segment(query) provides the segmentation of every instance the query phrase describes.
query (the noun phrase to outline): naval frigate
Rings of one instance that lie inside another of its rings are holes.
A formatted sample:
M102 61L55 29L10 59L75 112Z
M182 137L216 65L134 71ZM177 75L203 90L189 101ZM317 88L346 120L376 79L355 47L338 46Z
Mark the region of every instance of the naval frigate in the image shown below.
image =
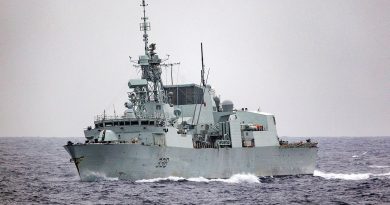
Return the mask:
M318 148L316 143L307 140L303 142L291 143L279 139L277 134L275 116L268 113L257 111L250 111L246 108L236 109L232 101L228 100L221 101L214 90L205 78L205 72L203 60L203 49L201 45L202 67L200 84L186 84L164 85L162 78L162 66L166 66L156 52L156 43L149 44L148 33L151 27L145 12L146 4L144 0L141 5L143 9L143 15L140 29L143 33L144 52L135 63L142 71L140 79L129 79L128 84L128 101L124 103L125 109L123 116L109 116L105 114L96 116L93 126L88 126L84 131L86 143L73 143L69 141L64 147L71 157L71 161L75 164L81 180L90 180L97 176L101 176L132 180L169 177L174 176L183 177L228 178L235 174L248 173L258 176L273 176L284 175L313 174L315 168Z

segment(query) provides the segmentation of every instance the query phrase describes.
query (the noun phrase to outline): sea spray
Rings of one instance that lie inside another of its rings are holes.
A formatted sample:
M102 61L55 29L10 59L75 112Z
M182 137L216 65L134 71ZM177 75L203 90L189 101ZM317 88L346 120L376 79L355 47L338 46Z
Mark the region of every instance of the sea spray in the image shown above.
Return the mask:
M83 176L83 181L117 181L118 179L118 177L108 177L105 173L89 171L90 172L87 172L83 173L84 177Z
M141 183L153 183L163 181L182 181L186 179L182 177L170 176L165 178L161 178L145 179L137 180L134 182Z

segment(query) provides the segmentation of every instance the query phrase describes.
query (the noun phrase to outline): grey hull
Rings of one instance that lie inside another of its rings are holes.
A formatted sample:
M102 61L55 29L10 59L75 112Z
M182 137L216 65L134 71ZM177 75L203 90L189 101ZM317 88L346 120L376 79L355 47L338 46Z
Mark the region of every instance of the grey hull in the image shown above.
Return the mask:
M81 180L86 181L93 179L94 176L116 177L120 179L127 179L134 180L155 178L173 176L188 178L201 176L207 178L228 178L235 174L242 173L249 173L259 176L295 175L300 174L313 174L315 167L318 148L282 148L277 146L245 148L197 149L170 147L150 146L146 146L138 144L85 144L81 145L68 145L64 146L74 161L78 170Z

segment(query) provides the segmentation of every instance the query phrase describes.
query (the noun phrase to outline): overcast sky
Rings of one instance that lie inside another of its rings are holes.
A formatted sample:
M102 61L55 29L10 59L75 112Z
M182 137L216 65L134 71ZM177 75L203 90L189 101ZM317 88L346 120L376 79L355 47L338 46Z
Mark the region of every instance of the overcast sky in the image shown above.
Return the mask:
M231 0L218 1L202 0L195 1L185 0L148 1L147 15L151 23L150 42L157 42L157 52L162 57L170 55L170 62L182 62L179 67L174 68L175 76L179 76L179 83L200 83L200 42L204 43L204 56L206 68L210 68L209 82L223 100L232 100L237 108L246 107L251 110L256 110L260 107L262 111L276 114L278 134L282 136L390 136L390 0L316 0L272 1L250 0L245 1ZM118 114L124 110L123 104L126 100L128 79L138 78L137 70L130 65L128 56L138 57L143 51L142 33L138 30L142 12L139 1L129 0L101 1L89 0L0 0L0 136L25 136L64 137L83 136L83 128L93 124L93 116L102 113L104 109L112 114L114 105Z

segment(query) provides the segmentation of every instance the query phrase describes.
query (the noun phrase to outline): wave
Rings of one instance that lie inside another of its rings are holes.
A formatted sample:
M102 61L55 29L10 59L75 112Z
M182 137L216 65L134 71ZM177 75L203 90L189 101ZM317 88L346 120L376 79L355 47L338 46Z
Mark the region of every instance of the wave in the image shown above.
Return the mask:
M350 174L346 174L330 173L323 172L318 170L314 170L313 176L318 176L327 179L335 179L352 180L362 180L367 179L371 176L370 175L369 173L355 174L354 173Z
M260 183L260 181L258 177L254 175L250 174L236 174L231 177L227 179L210 179L210 181L215 181L229 183Z
M168 176L170 177L165 178L161 178L145 179L137 180L134 182L141 183L152 183L162 181L183 181L186 179L182 177Z
M218 182L228 183L232 184L241 183L261 183L258 177L252 174L247 174L236 174L226 179L219 179L221 178L214 179L209 179L202 177L185 178L181 177L171 176L164 178L143 179L134 181L137 183L152 183L164 181L172 181L176 182L180 181L203 182L203 183ZM374 173L351 173L347 174L337 173L329 173L318 170L314 170L313 176L318 176L327 179L331 179L354 180L365 180L371 177L382 177L384 176L390 178L390 172L386 173L372 174ZM83 174L83 181L117 181L119 177L107 177L106 174L98 172L88 172Z
M390 176L390 172L386 173L378 174L374 174L371 176Z
M353 155L352 158L358 158L362 156L367 154L367 152L363 152L360 156L358 155Z
M368 167L373 168L380 168L378 169L385 168L390 168L390 166L386 166L385 164L385 166L377 165L371 165Z
M327 179L334 179L353 180L362 180L369 179L371 176L375 177L386 176L390 176L390 172L388 173L375 174L369 173L353 173L349 174L333 173L328 173L317 170L315 170L313 175L316 176L318 176Z
M186 178L180 177L170 176L166 178L163 178L145 179L135 181L138 183L146 183L164 181L182 181L201 182L207 183L211 182L215 182L234 183L260 183L260 181L258 177L254 175L250 174L236 174L227 179L207 179L203 177Z

